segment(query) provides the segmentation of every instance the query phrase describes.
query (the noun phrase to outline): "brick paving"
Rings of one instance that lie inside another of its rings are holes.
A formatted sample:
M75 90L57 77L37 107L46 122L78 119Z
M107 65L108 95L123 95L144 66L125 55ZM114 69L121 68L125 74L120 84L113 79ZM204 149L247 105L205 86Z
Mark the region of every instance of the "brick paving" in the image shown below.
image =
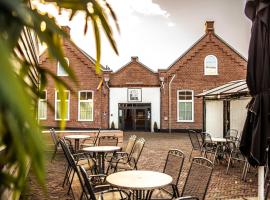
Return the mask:
M162 171L167 153L168 150L175 148L180 149L186 154L186 158L181 175L179 185L179 191L182 191L182 186L186 177L190 162L188 161L188 157L191 150L191 145L187 134L178 134L158 133L128 132L124 134L124 141L126 141L131 134L135 134L139 137L144 137L146 140L146 144L143 151L138 165L139 169L153 170ZM206 198L210 200L215 199L246 199L246 197L252 197L256 196L257 190L257 178L255 169L251 169L246 182L241 180L241 174L243 166L241 163L237 164L232 168L230 168L228 176L225 173L226 167L226 163L219 163L215 167L209 187ZM31 173L28 180L28 186L21 199L31 199L35 200L44 199L72 199L71 196L67 195L67 188L62 188L61 184L64 176L64 170L65 162L64 157L60 152L53 163L47 162L46 167L47 181L46 186L47 188L45 196L42 189L39 187Z

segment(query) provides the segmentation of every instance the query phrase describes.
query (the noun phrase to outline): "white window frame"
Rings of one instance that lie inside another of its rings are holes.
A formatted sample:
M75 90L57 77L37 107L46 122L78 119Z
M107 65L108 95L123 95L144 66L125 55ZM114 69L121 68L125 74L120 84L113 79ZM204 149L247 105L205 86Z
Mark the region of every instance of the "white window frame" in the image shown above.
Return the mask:
M207 55L204 60L204 75L209 76L214 76L218 75L218 60L216 56L214 55ZM213 57L215 60L216 64L215 69L216 67L216 73L214 74L207 74L206 71L207 73L206 66L206 62L208 57Z
M68 98L68 99L64 101L68 101L67 116L69 117L66 119L62 119L66 121L70 120L70 91L68 90L64 90L64 92L68 92L69 93ZM57 102L60 102L60 100L57 100L57 93L60 92L56 90L55 93L55 120L57 121L62 120L61 118L57 118L57 108L58 110L57 106Z
M94 91L90 90L82 90L78 92L78 121L94 121ZM82 119L80 119L80 102L92 102L92 107L93 105L92 110L92 119L88 120ZM92 100L80 100L80 96L81 92L91 92L92 94Z
M47 90L42 91L45 92L45 99L39 99L38 102L38 119L41 120L47 120ZM45 118L40 118L40 104L41 102L45 102L46 103L45 112Z
M68 74L61 65L59 61L58 60L57 67L57 76L68 76ZM64 69L61 71L65 71L65 74L60 74L60 69L59 71L60 67L61 67ZM69 65L69 59L66 57L63 58L66 60L68 67Z
M193 90L185 89L180 89L182 90L177 90L177 122L194 122L194 92ZM192 104L192 119L190 120L180 120L179 111L180 107L179 109L179 103L181 102L191 102ZM184 92L182 91L187 91L192 93L192 100L179 100L179 92Z

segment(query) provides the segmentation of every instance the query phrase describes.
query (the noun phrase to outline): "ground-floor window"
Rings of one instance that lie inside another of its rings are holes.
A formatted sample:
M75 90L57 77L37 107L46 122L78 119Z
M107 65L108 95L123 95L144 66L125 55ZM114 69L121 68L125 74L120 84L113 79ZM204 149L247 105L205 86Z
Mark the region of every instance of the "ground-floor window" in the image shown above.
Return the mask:
M78 100L79 98L78 109L78 120L81 121L93 121L93 92L91 91L79 91L79 95Z
M193 90L178 90L177 93L177 121L180 122L193 122L194 120L194 99Z
M55 118L56 120L60 120L61 118L61 104L59 91L56 91L55 96L56 94L55 99ZM69 120L69 114L70 108L69 109L70 104L69 106L70 98L70 93L67 89L65 92L64 90L64 104L65 102L64 120Z
M40 97L40 98L38 102L38 117L40 120L44 120L47 119L47 93L46 91L42 91Z

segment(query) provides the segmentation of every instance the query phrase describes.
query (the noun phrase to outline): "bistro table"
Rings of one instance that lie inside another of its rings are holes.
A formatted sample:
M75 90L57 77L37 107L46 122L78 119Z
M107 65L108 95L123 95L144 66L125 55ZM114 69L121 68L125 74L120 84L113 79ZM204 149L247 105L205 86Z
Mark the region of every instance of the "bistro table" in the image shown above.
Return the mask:
M132 194L133 194L132 198L135 199L142 199L146 200L151 199L151 196L155 188L156 189L162 188L165 186L169 185L172 181L173 180L171 176L167 174L159 172L154 171L138 170L129 170L127 171L123 171L114 173L108 176L107 175L106 181L113 186L124 189L132 190Z
M86 147L82 149L83 151L96 153L97 155L98 165L99 169L99 173L104 174L105 168L105 155L106 153L110 153L118 151L122 148L118 146L92 146L90 147Z
M91 137L88 135L83 135L77 134L75 135L68 135L63 137L69 139L74 139L75 141L75 151L76 153L79 149L79 143L80 139L86 139Z

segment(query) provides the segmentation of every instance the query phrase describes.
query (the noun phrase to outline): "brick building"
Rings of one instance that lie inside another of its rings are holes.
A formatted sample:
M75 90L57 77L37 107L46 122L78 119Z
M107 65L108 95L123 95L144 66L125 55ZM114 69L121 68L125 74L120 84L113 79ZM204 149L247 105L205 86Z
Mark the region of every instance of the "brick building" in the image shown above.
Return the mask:
M166 130L202 129L203 125L203 101L194 96L206 90L233 80L245 79L246 73L246 60L237 52L219 37L214 33L214 22L206 22L205 33L194 45L166 69L155 72L150 69L139 61L137 57L132 57L130 62L115 72L103 68L103 74L99 76L95 74L94 59L89 56L74 44L66 41L64 43L64 50L71 66L72 66L78 79L78 86L73 85L75 93L70 95L67 104L69 104L69 116L67 116L67 128L110 128L113 123L116 128L127 130L143 130L148 131L153 130L155 122L159 129ZM47 89L46 88L47 98L40 104L45 105L46 100L57 107L57 93L51 81ZM55 111L47 109L47 113L42 122L45 126L57 127L57 116ZM57 62L50 59L45 52L41 57L42 65L56 73L59 71ZM104 83L101 87L98 87L102 78ZM83 112L80 108L80 105L85 103ZM81 120L80 117L86 118L88 120ZM62 79L68 79L68 77L63 76ZM81 101L80 97L86 99Z

